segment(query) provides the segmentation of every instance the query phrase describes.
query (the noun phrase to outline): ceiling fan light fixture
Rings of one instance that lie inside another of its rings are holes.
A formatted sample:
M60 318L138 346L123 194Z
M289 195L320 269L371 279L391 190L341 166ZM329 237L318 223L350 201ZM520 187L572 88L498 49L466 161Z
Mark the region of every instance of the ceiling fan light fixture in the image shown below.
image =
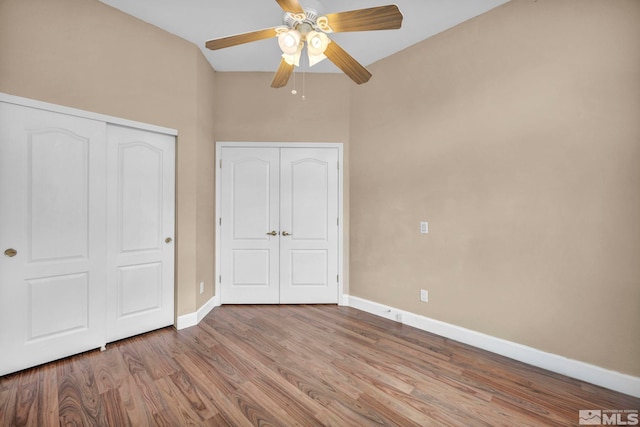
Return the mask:
M326 34L316 31L312 31L308 33L306 39L307 43L307 47L312 54L316 55L323 54L329 42L329 39Z
M278 43L280 48L284 54L291 55L295 55L299 51L299 47L301 39L301 34L297 30L293 29L288 31L283 32L278 35Z
M320 32L312 31L307 34L306 38L307 44L307 50L309 61L309 66L313 66L327 57L324 54L324 53L330 41L326 34Z
M282 53L282 57L289 65L293 65L299 67L301 54L301 49L300 49L293 54Z

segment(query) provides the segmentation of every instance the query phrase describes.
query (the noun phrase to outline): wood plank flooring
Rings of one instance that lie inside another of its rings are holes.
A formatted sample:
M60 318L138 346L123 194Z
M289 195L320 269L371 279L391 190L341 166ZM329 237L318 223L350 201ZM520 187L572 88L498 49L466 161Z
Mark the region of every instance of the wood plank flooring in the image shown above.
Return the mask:
M96 350L0 378L0 426L205 426L319 426L323 425L346 426L577 426L579 409L640 409L640 399L577 381L347 307L303 305L297 306L224 306L216 308L197 326L179 331L167 328L110 344L104 352Z

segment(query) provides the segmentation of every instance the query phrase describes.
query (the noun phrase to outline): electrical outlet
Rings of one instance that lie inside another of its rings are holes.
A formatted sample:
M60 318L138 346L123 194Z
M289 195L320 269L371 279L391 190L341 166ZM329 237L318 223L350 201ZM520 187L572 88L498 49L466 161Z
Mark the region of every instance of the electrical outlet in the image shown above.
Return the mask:
M204 282L200 282L199 289L200 294L202 294L204 291Z
M421 290L420 293L420 300L423 302L428 302L428 290Z
M420 233L423 234L428 234L428 222L420 222Z

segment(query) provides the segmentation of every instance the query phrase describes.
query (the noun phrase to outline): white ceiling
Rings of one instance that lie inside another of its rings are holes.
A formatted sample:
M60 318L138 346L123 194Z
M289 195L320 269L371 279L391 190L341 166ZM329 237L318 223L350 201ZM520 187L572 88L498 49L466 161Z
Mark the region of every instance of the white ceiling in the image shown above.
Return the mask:
M282 25L283 11L274 0L99 0L105 3L198 45L216 71L275 71L280 61L280 51L275 38L259 41L215 51L204 48L206 40ZM338 33L329 35L362 64L366 66L383 58L507 2L507 0L299 0L302 6L316 9L320 14L338 12L391 4L397 4L404 16L402 28L397 30ZM310 72L341 72L330 61L326 60L309 69L303 64L302 68Z

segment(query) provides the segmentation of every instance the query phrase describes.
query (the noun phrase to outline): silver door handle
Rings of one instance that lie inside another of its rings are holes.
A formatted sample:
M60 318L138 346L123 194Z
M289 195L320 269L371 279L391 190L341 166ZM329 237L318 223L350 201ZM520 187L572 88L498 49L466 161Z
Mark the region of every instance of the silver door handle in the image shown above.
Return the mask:
M282 234L284 236L290 236L293 235L285 231L283 231Z
M277 236L278 233L275 230L273 231L266 233L267 235L276 236Z

